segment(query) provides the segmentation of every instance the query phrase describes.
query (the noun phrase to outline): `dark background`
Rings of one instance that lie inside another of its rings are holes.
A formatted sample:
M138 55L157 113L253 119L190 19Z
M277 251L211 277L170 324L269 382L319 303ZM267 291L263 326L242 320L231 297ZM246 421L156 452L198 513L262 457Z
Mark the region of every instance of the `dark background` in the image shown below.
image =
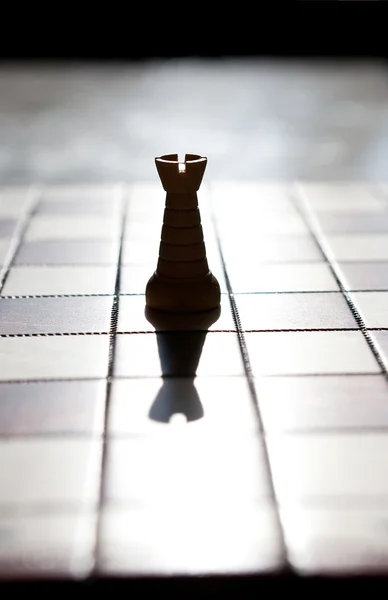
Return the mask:
M260 56L289 58L346 57L387 57L387 12L384 2L376 0L362 1L311 1L211 3L161 3L133 2L116 5L112 3L95 4L86 10L81 4L55 3L44 9L9 6L2 8L2 33L0 43L0 55L3 60L27 59L120 61L178 57Z

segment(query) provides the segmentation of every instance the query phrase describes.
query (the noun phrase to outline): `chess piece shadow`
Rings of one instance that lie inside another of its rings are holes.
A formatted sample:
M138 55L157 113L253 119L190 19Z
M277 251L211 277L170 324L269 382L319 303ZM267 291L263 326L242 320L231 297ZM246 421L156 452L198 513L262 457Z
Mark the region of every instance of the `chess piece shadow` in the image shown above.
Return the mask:
M216 322L220 315L221 309L218 307L209 311L187 315L160 312L146 307L145 312L146 318L155 328L162 372L163 384L149 412L149 419L168 424L174 415L184 415L188 422L199 420L204 417L204 410L194 383L198 366L209 327Z

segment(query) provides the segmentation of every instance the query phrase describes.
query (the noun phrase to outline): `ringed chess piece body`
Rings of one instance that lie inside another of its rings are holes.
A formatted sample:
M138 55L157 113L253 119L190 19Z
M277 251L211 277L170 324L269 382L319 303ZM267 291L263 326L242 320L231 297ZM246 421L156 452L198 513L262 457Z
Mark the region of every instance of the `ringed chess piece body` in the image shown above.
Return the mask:
M184 163L179 163L177 153L155 158L156 167L166 194L165 207L157 267L146 286L146 305L151 309L169 312L182 313L198 312L216 309L220 304L220 285L209 269L201 222L197 193L201 184L207 163L207 159L198 155L186 154Z

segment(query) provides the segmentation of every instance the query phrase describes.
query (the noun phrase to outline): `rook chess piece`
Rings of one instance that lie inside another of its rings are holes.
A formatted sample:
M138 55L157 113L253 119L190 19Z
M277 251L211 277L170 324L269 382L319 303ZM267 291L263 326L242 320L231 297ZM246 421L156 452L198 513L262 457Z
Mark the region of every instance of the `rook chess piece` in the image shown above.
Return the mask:
M176 153L155 158L156 167L166 194L165 207L157 267L147 284L146 291L146 304L150 309L179 313L201 312L217 308L220 304L220 285L209 269L204 241L197 195L207 163L207 159L198 155L186 154L184 163L179 163Z

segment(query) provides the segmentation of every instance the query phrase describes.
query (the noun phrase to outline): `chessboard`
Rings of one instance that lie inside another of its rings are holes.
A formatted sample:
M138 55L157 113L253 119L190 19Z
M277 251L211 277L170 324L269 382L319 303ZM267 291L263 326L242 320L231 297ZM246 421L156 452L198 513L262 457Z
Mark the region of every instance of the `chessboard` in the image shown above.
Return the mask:
M208 262L221 287L221 313L210 326L154 327L145 316L145 287L157 264L165 196L159 182L136 182L113 185L33 186L0 189L0 580L5 581L83 581L185 577L342 577L386 575L388 566L388 187L385 183L311 182L277 183L218 181L203 184L198 195Z

